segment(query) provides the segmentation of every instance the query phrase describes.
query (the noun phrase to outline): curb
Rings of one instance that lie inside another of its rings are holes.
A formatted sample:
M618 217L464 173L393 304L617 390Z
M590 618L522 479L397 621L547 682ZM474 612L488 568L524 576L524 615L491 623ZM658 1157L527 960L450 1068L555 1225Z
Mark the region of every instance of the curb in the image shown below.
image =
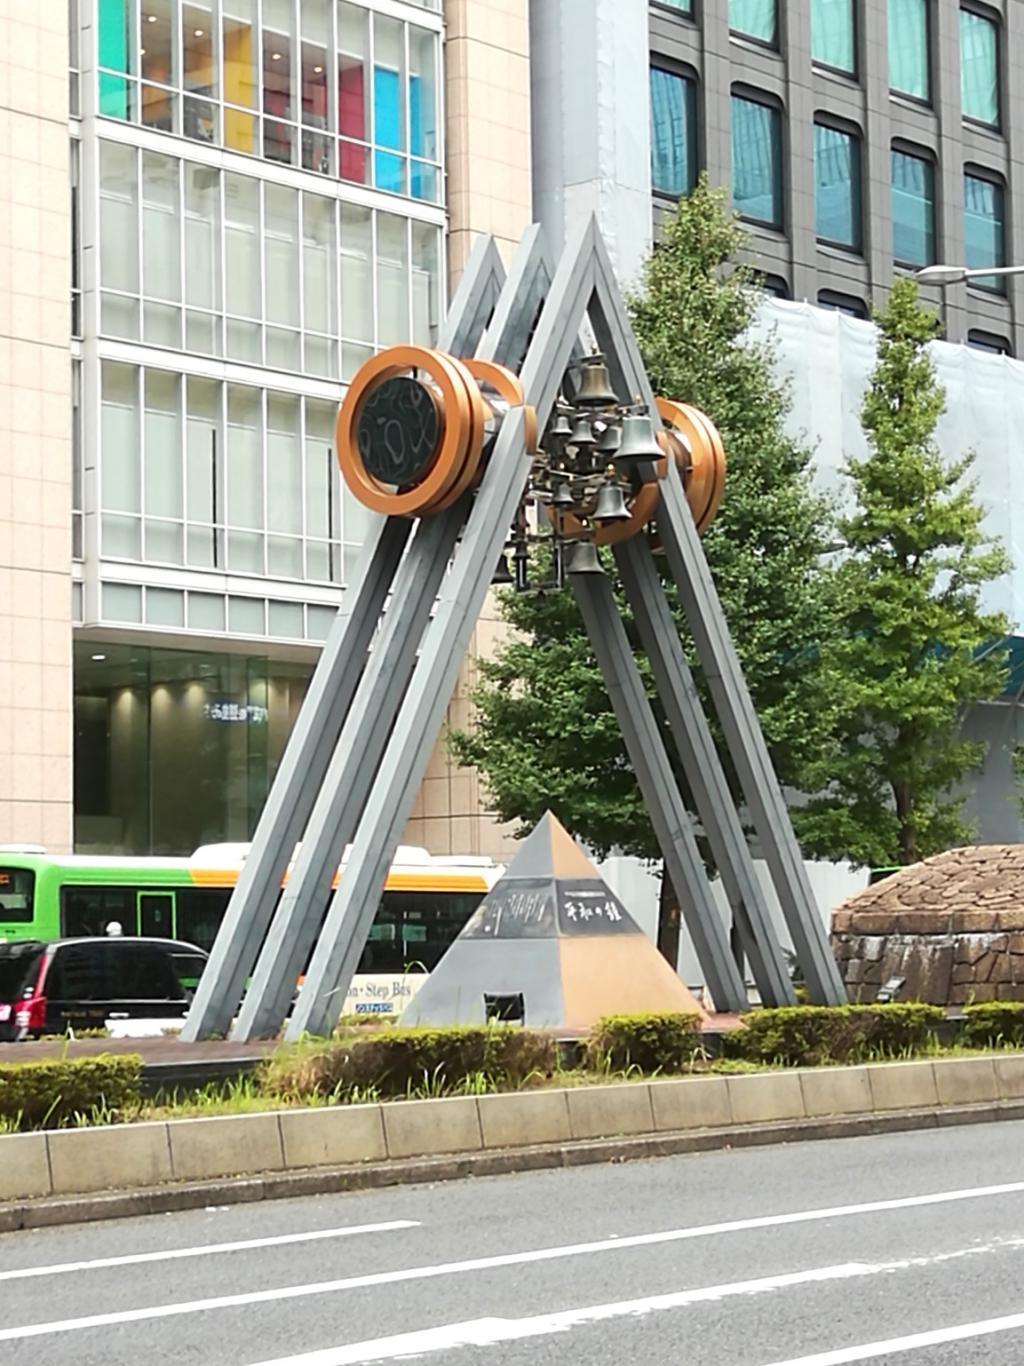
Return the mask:
M253 1177L184 1183L87 1196L30 1200L0 1205L0 1233L74 1223L201 1209L205 1207L371 1190L406 1184L420 1184L539 1170L631 1161L736 1148L854 1137L1020 1119L1024 1119L1024 1100L953 1106L713 1128L665 1134L553 1143L452 1156L348 1165Z

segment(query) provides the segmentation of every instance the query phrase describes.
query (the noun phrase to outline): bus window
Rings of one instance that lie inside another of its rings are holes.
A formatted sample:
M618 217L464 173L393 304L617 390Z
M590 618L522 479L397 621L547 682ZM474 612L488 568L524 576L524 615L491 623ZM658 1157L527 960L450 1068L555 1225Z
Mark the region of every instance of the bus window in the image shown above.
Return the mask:
M386 892L358 969L360 973L386 972L399 973L411 970L432 970L482 900L482 893L413 892Z
M61 890L61 933L63 937L103 936L107 926L114 920L121 924L126 933L130 933L135 924L134 889L126 887L63 886Z
M177 891L177 909L176 932L178 939L197 946L208 952L212 949L216 935L230 899L231 888L203 888L181 887Z
M0 869L0 922L24 924L32 922L34 911L34 891L35 875L33 870L5 867Z

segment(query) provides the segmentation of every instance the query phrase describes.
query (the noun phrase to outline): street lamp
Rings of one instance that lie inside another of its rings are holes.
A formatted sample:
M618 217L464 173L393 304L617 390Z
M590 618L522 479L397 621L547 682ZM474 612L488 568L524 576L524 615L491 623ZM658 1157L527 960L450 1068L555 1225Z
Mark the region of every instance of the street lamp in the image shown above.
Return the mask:
M997 267L971 268L944 264L937 264L922 268L914 272L914 278L920 283L944 286L963 282L978 278L1024 274L1024 265Z

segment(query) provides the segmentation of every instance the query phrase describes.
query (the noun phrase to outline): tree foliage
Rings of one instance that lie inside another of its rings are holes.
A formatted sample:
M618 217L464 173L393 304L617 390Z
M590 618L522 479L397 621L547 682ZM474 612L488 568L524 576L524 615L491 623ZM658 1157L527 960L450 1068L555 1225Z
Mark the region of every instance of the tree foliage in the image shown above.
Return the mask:
M760 299L751 270L735 263L746 236L727 208L724 194L701 182L666 226L662 241L647 264L641 294L630 304L635 331L655 392L694 403L710 415L722 434L729 462L725 498L704 543L727 617L776 765L784 781L801 787L831 742L833 694L826 677L822 642L835 621L823 552L832 536L830 507L812 488L808 475L809 449L785 434L788 396L773 374L771 349L746 335ZM616 722L571 594L571 590L523 595L501 594L501 613L515 633L492 660L481 660L475 730L450 737L456 757L481 769L498 817L527 829L550 807L570 830L603 853L613 847L644 857L658 857L657 849ZM684 646L693 654L684 621L670 592Z
M966 480L973 457L945 460L934 438L945 400L926 346L937 331L937 317L919 303L915 282L901 278L876 319L880 332L877 362L863 403L862 422L870 452L846 463L854 501L838 527L847 549L836 574L837 601L844 628L830 639L828 662L842 692L838 753L818 776L823 792L804 814L803 831L811 849L846 848L853 861L877 866L911 862L970 839L957 786L982 757L984 746L960 739L961 720L967 707L998 695L1005 683L1007 621L1000 615L983 611L982 586L1009 568L1003 549L986 534L974 484Z

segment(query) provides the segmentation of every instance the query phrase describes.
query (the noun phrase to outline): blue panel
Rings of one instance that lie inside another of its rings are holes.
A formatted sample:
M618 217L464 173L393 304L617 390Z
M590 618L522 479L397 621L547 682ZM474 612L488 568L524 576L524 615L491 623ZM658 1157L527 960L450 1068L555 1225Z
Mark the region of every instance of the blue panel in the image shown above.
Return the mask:
M1003 266L1005 262L1004 219L1004 193L1002 187L993 181L966 174L964 178L965 218L965 264L972 269L988 266ZM1004 277L978 277L971 283L1000 291L1005 289Z
M404 149L404 131L402 127L402 114L399 73L393 69L377 66L374 73L374 142L378 146L400 150Z
M844 72L854 72L856 68L854 15L853 0L813 0L812 11L812 57L815 62Z
M729 0L729 20L731 29L737 32L772 44L776 43L776 0Z
M731 102L733 202L736 210L743 217L775 227L782 227L782 188L781 117L776 107L733 95Z
M972 11L961 9L960 16L962 109L964 115L990 125L997 125L999 120L998 61L998 32L995 23Z
M856 249L861 247L861 181L859 140L852 135L831 127L815 124L814 134L816 234L820 240Z
M930 76L929 69L927 0L888 0L889 83L892 89L923 100L930 99Z
M892 155L892 206L894 259L902 264L920 266L934 263L935 234L934 223L934 166L926 159L893 150Z
M695 83L685 77L653 66L650 71L652 174L653 190L678 198L688 193L695 185L697 168Z

